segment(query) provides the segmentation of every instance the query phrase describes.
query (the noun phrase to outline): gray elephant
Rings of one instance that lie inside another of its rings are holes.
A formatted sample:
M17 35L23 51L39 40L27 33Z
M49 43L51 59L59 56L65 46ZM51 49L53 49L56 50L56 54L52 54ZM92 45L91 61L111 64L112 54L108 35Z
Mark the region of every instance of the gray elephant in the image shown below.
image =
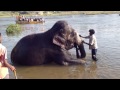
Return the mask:
M47 64L53 62L54 62L60 65L66 65L75 63L81 63L77 60L73 60L72 56L69 54L68 50L72 49L74 47L74 43L76 42L75 30L65 21L64 20L60 20L55 23L52 28L47 31L43 33L34 34L30 35L28 35L24 37L20 40L18 42L14 48L12 49L11 56L11 60L14 64L30 66L37 65ZM79 45L84 51L84 48L81 42L83 41L79 41ZM86 53L82 53L80 54L85 54ZM84 56L86 55L82 55Z

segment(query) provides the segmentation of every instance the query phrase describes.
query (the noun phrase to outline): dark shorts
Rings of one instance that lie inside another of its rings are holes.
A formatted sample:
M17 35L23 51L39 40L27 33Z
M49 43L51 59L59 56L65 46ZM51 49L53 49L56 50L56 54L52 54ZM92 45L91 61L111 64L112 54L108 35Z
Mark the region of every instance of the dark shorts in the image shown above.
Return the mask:
M92 49L92 55L95 55L96 57L97 49Z

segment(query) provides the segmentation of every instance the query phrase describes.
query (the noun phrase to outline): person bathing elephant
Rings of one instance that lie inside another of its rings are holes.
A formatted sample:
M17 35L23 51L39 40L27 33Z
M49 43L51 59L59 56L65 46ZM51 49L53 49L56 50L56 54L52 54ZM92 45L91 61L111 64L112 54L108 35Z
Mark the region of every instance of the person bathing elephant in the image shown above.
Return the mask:
M54 62L60 65L66 65L74 63L82 63L77 60L73 60L73 59L68 50L72 49L74 46L76 36L75 35L75 31L66 21L62 20L60 20L55 23L52 28L47 31L43 33L40 33L28 35L24 37L20 40L18 42L14 48L12 49L11 56L11 60L14 64L30 66L37 65L47 64L51 62ZM83 45L79 46L84 50L84 49ZM85 58L85 52L83 53L80 54L83 55ZM78 42L80 43L78 44L82 44L82 40Z

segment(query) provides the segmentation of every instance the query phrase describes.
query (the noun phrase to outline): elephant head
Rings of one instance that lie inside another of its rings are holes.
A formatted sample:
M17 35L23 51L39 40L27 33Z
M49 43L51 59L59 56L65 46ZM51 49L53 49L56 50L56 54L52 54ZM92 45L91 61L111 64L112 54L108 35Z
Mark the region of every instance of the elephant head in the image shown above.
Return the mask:
M76 34L78 33L76 32L75 31L66 21L59 21L57 22L56 22L52 28L53 31L55 32L53 36L54 36L53 39L53 43L61 47L63 47L68 50L74 47L74 43L77 43L79 46L82 42L82 38L78 36L80 35Z
M53 30L54 28L54 33L56 30L56 34L55 32L53 39L53 43L61 47L66 49L67 50L72 49L74 46L76 49L76 54L77 58L81 58L79 57L83 58L87 55L86 54L83 43L82 44L82 39L79 35L79 33L78 33L65 21L59 21L57 22L56 22L52 28ZM79 52L80 50L81 55L80 57Z

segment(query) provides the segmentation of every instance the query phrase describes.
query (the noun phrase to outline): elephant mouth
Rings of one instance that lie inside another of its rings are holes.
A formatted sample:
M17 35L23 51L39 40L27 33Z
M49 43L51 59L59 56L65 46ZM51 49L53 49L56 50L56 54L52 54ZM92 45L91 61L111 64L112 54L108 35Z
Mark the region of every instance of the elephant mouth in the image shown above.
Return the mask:
M57 35L55 35L53 39L53 43L59 46L64 45L65 45L65 41L67 41L65 39Z

